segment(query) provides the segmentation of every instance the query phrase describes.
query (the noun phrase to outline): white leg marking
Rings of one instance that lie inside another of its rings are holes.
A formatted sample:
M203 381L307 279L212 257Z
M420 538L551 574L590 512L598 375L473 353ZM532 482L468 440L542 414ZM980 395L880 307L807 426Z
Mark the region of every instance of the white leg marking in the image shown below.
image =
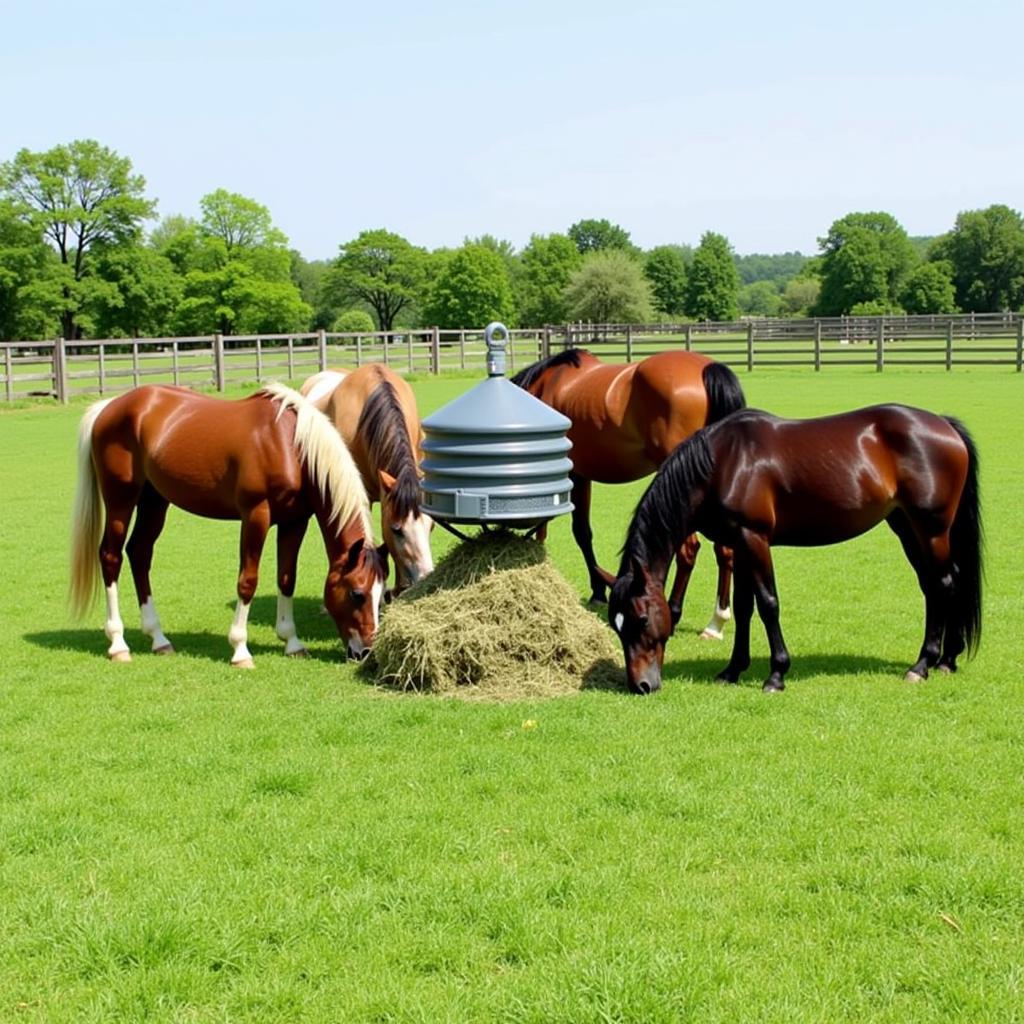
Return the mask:
M701 638L718 640L723 639L723 632L725 624L731 619L731 610L720 606L716 603L716 608L710 621L701 634Z
M151 595L140 608L143 634L151 638L153 651L172 649L172 645L162 631L160 621Z
M250 607L239 599L236 608L235 616L229 631L228 638L233 648L233 655L231 659L231 664L241 667L252 667L253 659L247 647L247 623Z
M276 632L278 637L285 642L285 654L290 656L304 654L306 650L304 646L298 638L293 615L293 598L278 593Z
M106 595L107 611L104 631L110 642L107 653L111 659L119 661L130 661L130 650L124 638L124 625L120 615L117 582L106 588Z

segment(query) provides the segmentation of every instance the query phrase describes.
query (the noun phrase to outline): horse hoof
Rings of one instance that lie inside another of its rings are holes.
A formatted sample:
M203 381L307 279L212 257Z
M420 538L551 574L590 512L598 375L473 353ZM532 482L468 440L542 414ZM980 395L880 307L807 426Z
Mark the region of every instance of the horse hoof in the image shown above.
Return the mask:
M713 630L709 628L705 628L699 635L699 639L704 640L721 640L725 637L722 632Z
M249 657L231 663L232 667L238 669L254 669L255 667L253 659Z
M175 651L172 644L167 644L153 649L153 653L157 655L173 655Z
M303 647L291 652L286 652L289 658L304 659L309 655L307 649ZM251 668L251 661L250 666Z
M924 676L912 670L908 670L904 676L905 681L913 683L923 682L926 678Z
M110 661L117 663L128 663L132 660L130 652L127 650L122 650L109 655Z
M940 673L948 675L955 673L955 668L945 664L939 664L935 667Z
M785 685L783 681L767 680L763 685L762 689L764 693L779 693L784 691Z

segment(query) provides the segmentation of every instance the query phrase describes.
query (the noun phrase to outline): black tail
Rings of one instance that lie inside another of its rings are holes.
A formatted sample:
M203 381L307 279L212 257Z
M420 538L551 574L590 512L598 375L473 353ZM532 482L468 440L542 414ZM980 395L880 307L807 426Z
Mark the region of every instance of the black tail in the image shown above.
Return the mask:
M979 461L975 443L964 425L954 417L944 417L961 437L968 451L968 469L964 487L951 530L951 554L957 570L951 611L945 632L953 631L969 654L974 654L980 642L982 623L983 540L978 475Z
M703 370L702 377L708 401L708 408L705 425L710 424L746 406L746 400L740 383L734 372L727 365L717 362L710 362Z

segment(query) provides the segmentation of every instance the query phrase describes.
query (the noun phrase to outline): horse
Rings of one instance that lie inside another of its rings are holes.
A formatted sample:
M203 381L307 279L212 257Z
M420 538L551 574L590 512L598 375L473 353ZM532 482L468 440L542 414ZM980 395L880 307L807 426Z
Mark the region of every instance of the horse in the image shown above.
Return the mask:
M695 433L666 460L640 500L628 529L617 578L610 581L609 621L622 643L630 689L645 694L660 688L665 645L673 629L670 614L661 591L674 548L694 529L733 549L735 564L735 635L731 658L717 680L735 684L750 664L749 635L754 603L765 628L770 649L770 673L763 684L764 691L782 691L791 660L779 625L779 606L770 548L774 545L807 546L829 545L851 539L885 521L895 533L916 575L925 600L925 637L917 660L905 673L909 681L926 679L930 668L953 673L961 652L975 653L981 633L982 539L977 450L969 432L957 419L891 403L815 419L786 420L759 410L741 411Z
M276 630L288 656L305 655L293 618L293 601L298 553L311 516L317 517L329 561L323 600L351 657L361 660L367 654L378 625L380 601L388 573L386 551L374 548L367 497L351 455L329 423L297 391L272 383L248 398L229 402L178 387L149 384L91 405L81 420L78 441L78 478L73 510L70 600L73 612L83 616L97 594L100 571L106 593L108 656L115 662L132 660L119 610L118 583L128 526L134 512L135 522L127 548L143 625L155 653L172 654L174 648L163 632L153 600L149 576L154 549L171 503L199 517L241 521L240 554L236 612L228 634L235 668L254 667L247 645L247 619L257 584L260 557L269 528L277 526L277 578L279 591Z
M731 369L700 354L681 350L660 352L633 364L606 364L585 349L567 349L522 369L511 381L572 420L570 429L573 493L572 532L586 562L593 602L605 602L607 574L598 567L593 547L590 513L592 483L620 483L634 481L655 472L678 444L698 429L746 405L741 385ZM701 636L721 640L724 626L731 616L729 605L731 552L719 545L715 545L718 573L716 607ZM679 545L676 576L669 604L676 623L700 544L694 533Z
M371 503L380 502L383 539L394 560L396 577L395 595L433 570L430 536L434 521L420 508L419 467L420 446L423 436L415 396L407 381L384 365L373 362L351 371L324 370L304 381L301 391L332 421L355 460Z

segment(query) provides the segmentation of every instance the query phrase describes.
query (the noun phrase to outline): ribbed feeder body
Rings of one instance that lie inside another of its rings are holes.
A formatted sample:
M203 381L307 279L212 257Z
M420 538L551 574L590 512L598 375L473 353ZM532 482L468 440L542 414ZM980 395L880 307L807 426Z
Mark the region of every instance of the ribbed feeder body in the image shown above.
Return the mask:
M424 434L421 489L423 510L436 519L454 523L493 524L527 529L572 510L568 430L571 421L504 378L504 341L496 342L495 335L502 325L492 325L487 328L489 377L423 421Z

